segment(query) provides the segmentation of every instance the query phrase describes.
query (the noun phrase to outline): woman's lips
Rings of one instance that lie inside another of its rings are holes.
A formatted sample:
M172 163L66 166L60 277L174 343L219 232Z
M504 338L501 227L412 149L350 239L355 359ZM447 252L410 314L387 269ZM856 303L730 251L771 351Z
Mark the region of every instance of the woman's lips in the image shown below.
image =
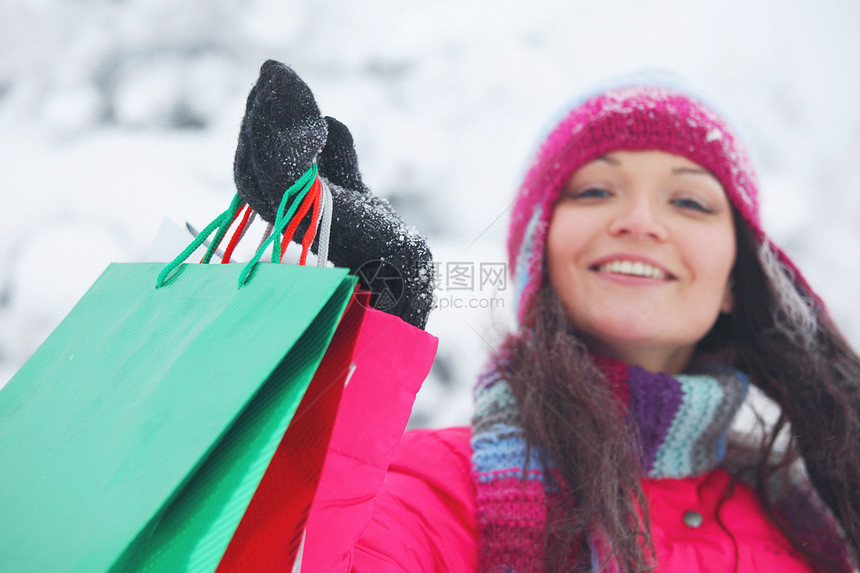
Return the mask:
M664 285L672 281L669 279L662 279L611 273L607 272L595 271L598 276L602 279L610 281L618 284L632 286L649 286Z

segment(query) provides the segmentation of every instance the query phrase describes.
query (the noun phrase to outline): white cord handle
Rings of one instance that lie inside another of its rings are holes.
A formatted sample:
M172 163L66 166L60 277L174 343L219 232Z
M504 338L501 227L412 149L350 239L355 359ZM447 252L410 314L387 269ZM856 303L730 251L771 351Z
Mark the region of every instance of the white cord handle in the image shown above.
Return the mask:
M332 194L324 179L320 178L322 186L322 194L321 223L319 233L319 241L317 254L318 260L318 266L325 266L327 261L331 229L331 225L333 206L333 201Z

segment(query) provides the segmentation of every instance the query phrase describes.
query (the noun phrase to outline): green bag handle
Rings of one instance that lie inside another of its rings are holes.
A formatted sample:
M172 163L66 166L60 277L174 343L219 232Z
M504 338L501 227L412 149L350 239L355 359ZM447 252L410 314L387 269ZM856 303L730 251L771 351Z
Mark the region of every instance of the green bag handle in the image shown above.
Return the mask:
M283 230L292 218L312 186L317 176L317 165L314 163L284 194L278 209L273 231L259 247L252 259L246 264L239 276L238 289L245 285L251 272L269 244L273 243L271 263L280 263L281 252L280 241ZM167 280L168 276L184 262L217 228L217 232L200 263L208 264L235 217L237 211L243 207L245 203L237 193L233 198L229 207L206 226L179 255L164 267L157 277L156 289L161 288ZM286 214L284 211L289 200L292 196L296 197Z

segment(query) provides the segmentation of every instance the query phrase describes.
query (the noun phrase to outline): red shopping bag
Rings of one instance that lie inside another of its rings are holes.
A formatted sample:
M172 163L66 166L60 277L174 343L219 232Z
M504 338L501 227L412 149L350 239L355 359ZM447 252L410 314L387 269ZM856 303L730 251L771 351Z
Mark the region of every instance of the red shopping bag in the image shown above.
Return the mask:
M340 400L352 363L356 344L369 300L369 293L357 292L341 320L319 367L272 459L218 567L217 572L237 571L274 572L289 571L296 557L313 497L316 492Z
M302 562L302 572L324 573L328 571L343 571L348 559L348 554L371 517L376 493L384 478L387 468L406 426L418 390L428 374L437 350L438 339L392 315L373 309L367 309L356 347L354 358L355 369L344 391L316 496L308 519Z

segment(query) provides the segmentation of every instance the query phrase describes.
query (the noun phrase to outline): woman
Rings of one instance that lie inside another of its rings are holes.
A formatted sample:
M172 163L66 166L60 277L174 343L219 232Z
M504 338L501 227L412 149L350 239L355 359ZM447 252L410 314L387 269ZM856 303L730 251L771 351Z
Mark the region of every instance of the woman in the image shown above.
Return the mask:
M825 308L788 258L768 240L760 225L756 178L736 134L712 108L679 88L638 82L604 90L576 104L546 138L525 178L514 207L507 243L520 328L508 336L476 385L473 427L406 433L382 480L367 484L362 494L375 500L372 513L345 532L336 527L356 507L347 500L315 510L308 529L305 566L309 570L404 571L643 571L850 571L860 545L860 402L860 361L836 329ZM749 444L727 433L751 381L780 406L782 415L760 444ZM319 160L360 182L353 157L336 161L324 148ZM293 180L310 164L315 152L295 164ZM786 430L787 445L777 447L777 437ZM341 264L356 266L362 261L348 257ZM330 539L348 540L346 551ZM797 470L802 458L809 478ZM410 322L422 327L425 315Z
M790 462L802 453L814 485L838 517L852 552L857 550L860 517L853 475L858 476L856 387L860 379L857 357L838 334L820 302L785 255L770 244L760 227L755 177L739 141L724 120L698 100L677 89L637 85L608 90L575 107L550 134L527 175L515 208L509 241L523 333L507 338L493 373L477 386L478 403L472 441L478 474L501 491L520 487L491 477L505 462L480 465L484 437L513 436L508 450L519 453L535 446L540 453L529 505L563 508L528 526L548 535L547 564L555 571L571 557L633 570L651 563L662 569L804 570L806 564L837 571L848 566L816 493L791 486ZM727 453L726 432L745 393L750 379L782 407L782 417L757 451L735 447ZM480 406L483 393L500 393L499 384L516 398L504 409L512 431L498 424L499 413ZM775 464L775 435L790 420L792 424L790 446ZM495 518L484 520L483 540L500 535ZM514 555L522 568L539 570L545 564ZM499 563L492 550L481 552L482 568ZM735 480L755 467L751 488Z

